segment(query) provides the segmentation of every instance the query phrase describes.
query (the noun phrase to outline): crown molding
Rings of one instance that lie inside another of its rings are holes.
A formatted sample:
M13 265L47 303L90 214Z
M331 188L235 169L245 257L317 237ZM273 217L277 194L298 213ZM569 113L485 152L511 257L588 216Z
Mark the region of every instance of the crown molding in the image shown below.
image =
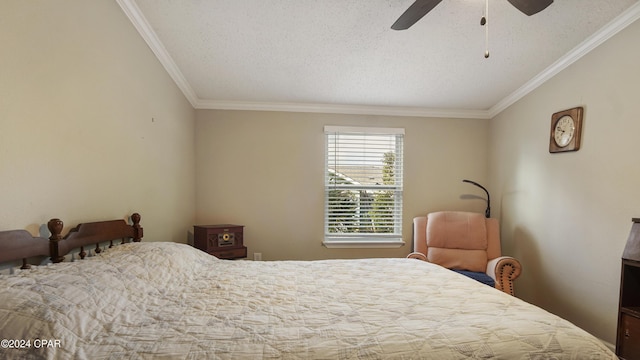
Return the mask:
M628 26L640 18L640 1L630 7L624 12L581 43L518 89L500 101L495 105L489 109L488 114L491 119L507 108L559 73Z
M116 0L126 15L171 77L190 103L195 108L199 100L195 92L178 67L142 13L134 0Z
M315 113L347 114L358 115L381 115L390 116L423 117L462 118L485 119L489 118L489 114L487 110L442 109L407 107L373 106L346 105L311 103L286 103L264 102L219 101L202 100L194 107L197 109L203 109L261 111L273 111Z
M555 62L522 86L487 110L447 109L408 107L370 106L326 104L226 101L200 99L177 66L170 55L145 18L134 0L116 0L127 16L190 103L195 109L268 111L372 115L423 117L489 119L494 117L607 40L640 18L640 2L635 4Z

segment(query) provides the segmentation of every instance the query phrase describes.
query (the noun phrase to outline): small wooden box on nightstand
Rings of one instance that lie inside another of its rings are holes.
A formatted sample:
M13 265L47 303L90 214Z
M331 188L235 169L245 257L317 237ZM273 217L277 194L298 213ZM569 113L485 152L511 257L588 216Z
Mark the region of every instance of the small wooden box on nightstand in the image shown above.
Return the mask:
M247 254L247 249L243 244L243 225L221 224L218 225L199 225L194 226L194 247L222 259L246 258Z

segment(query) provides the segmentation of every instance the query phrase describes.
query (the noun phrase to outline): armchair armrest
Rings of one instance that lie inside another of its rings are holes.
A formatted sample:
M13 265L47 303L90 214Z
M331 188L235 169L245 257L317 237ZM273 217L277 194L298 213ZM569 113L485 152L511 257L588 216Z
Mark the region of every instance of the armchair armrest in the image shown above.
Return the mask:
M501 256L489 261L487 265L487 269L486 273L495 280L495 288L511 295L514 295L513 281L521 274L522 267L519 261L513 257L505 256Z
M407 258L411 258L418 259L420 260L427 261L427 256L419 252L413 252L409 254L408 253Z

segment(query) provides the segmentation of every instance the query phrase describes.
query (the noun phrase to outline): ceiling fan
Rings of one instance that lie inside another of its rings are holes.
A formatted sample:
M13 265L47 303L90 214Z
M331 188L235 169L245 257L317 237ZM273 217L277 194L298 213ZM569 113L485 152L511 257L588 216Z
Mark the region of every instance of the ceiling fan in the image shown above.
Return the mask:
M397 20L391 27L393 30L406 30L418 21L439 4L443 0L416 0ZM543 10L553 3L553 0L508 0L511 4L526 15L530 16Z

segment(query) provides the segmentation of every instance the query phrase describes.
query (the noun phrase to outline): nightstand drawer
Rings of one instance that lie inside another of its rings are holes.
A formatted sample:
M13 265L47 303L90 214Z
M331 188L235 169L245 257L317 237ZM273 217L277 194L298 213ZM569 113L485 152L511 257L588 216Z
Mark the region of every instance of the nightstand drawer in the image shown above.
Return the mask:
M619 344L618 355L622 358L630 360L633 359L637 359L640 354L640 319L636 317L623 313L621 316L621 325L619 337Z
M245 258L247 255L247 248L245 247L243 248L232 249L220 251L212 251L208 253L221 259L228 259Z

